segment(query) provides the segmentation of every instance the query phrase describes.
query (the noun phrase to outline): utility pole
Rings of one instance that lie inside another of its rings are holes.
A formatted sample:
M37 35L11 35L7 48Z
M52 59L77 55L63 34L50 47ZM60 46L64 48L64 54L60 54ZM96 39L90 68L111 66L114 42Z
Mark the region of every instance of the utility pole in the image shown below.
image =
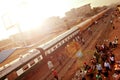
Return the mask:
M21 38L22 41L24 45L24 47L28 45L27 44L25 40L25 38L21 29L19 23L17 27L18 28Z
M19 23L15 22L17 23L12 23L11 18L10 20L9 15L6 14L2 16L3 23L6 30L9 30L13 28L17 28L17 29L20 34L20 39L24 46L24 47L28 45L27 44L25 40L25 36L24 38L23 33L20 27ZM16 44L18 45L17 41ZM14 38L13 40L15 40Z

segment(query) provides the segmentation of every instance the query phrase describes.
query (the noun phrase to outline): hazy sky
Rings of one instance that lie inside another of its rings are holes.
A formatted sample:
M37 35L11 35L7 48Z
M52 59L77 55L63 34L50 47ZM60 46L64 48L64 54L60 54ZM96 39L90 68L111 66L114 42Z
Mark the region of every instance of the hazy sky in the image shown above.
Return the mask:
M37 26L41 24L43 20L47 18L47 17L54 16L64 16L64 13L71 9L72 8L80 7L81 6L85 4L91 3L91 6L97 6L108 5L113 3L120 2L120 0L0 0L0 39L1 39L10 35L14 33L18 32L17 28L13 28L7 31L6 31L4 27L7 26L7 27L13 24L14 24L18 23L22 30L27 30Z

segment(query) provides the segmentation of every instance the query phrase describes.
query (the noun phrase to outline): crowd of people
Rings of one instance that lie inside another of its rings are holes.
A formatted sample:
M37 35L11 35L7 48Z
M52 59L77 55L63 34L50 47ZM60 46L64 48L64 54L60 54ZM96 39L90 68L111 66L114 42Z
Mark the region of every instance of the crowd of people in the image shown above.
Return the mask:
M120 71L119 70L115 70L114 67L116 63L115 58L115 54L114 56L113 51L118 45L118 39L116 35L114 41L110 42L107 44L105 44L105 43L101 45L97 44L95 46L95 51L93 57L88 61L90 61L89 63L85 62L83 64L83 69L82 67L79 71L79 73L77 72L75 76L76 76L77 79L75 80L118 80L120 79L119 75ZM111 77L112 75L112 79Z

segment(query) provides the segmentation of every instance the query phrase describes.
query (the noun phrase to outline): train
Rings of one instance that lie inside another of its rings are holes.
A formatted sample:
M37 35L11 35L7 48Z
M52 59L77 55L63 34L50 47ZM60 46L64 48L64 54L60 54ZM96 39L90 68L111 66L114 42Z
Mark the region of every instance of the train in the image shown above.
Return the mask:
M18 58L11 62L1 67L0 68L0 80L14 80L20 76L22 75L29 70L34 66L40 62L45 60L43 59L48 56L48 55L52 53L63 45L69 41L75 39L73 40L79 39L80 36L79 35L80 32L86 29L91 25L97 20L103 16L109 9L106 9L96 15L93 16L83 22L82 22L79 24L73 27L60 35L59 35L51 40L33 49L29 51L24 55L22 55Z

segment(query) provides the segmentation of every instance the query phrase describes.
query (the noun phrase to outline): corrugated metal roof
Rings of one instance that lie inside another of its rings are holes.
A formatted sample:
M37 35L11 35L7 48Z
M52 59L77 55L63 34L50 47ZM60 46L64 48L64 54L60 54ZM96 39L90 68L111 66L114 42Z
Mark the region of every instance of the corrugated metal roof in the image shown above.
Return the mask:
M1 53L0 51L0 63L1 63L9 57L16 49L11 49L7 50L3 50Z

